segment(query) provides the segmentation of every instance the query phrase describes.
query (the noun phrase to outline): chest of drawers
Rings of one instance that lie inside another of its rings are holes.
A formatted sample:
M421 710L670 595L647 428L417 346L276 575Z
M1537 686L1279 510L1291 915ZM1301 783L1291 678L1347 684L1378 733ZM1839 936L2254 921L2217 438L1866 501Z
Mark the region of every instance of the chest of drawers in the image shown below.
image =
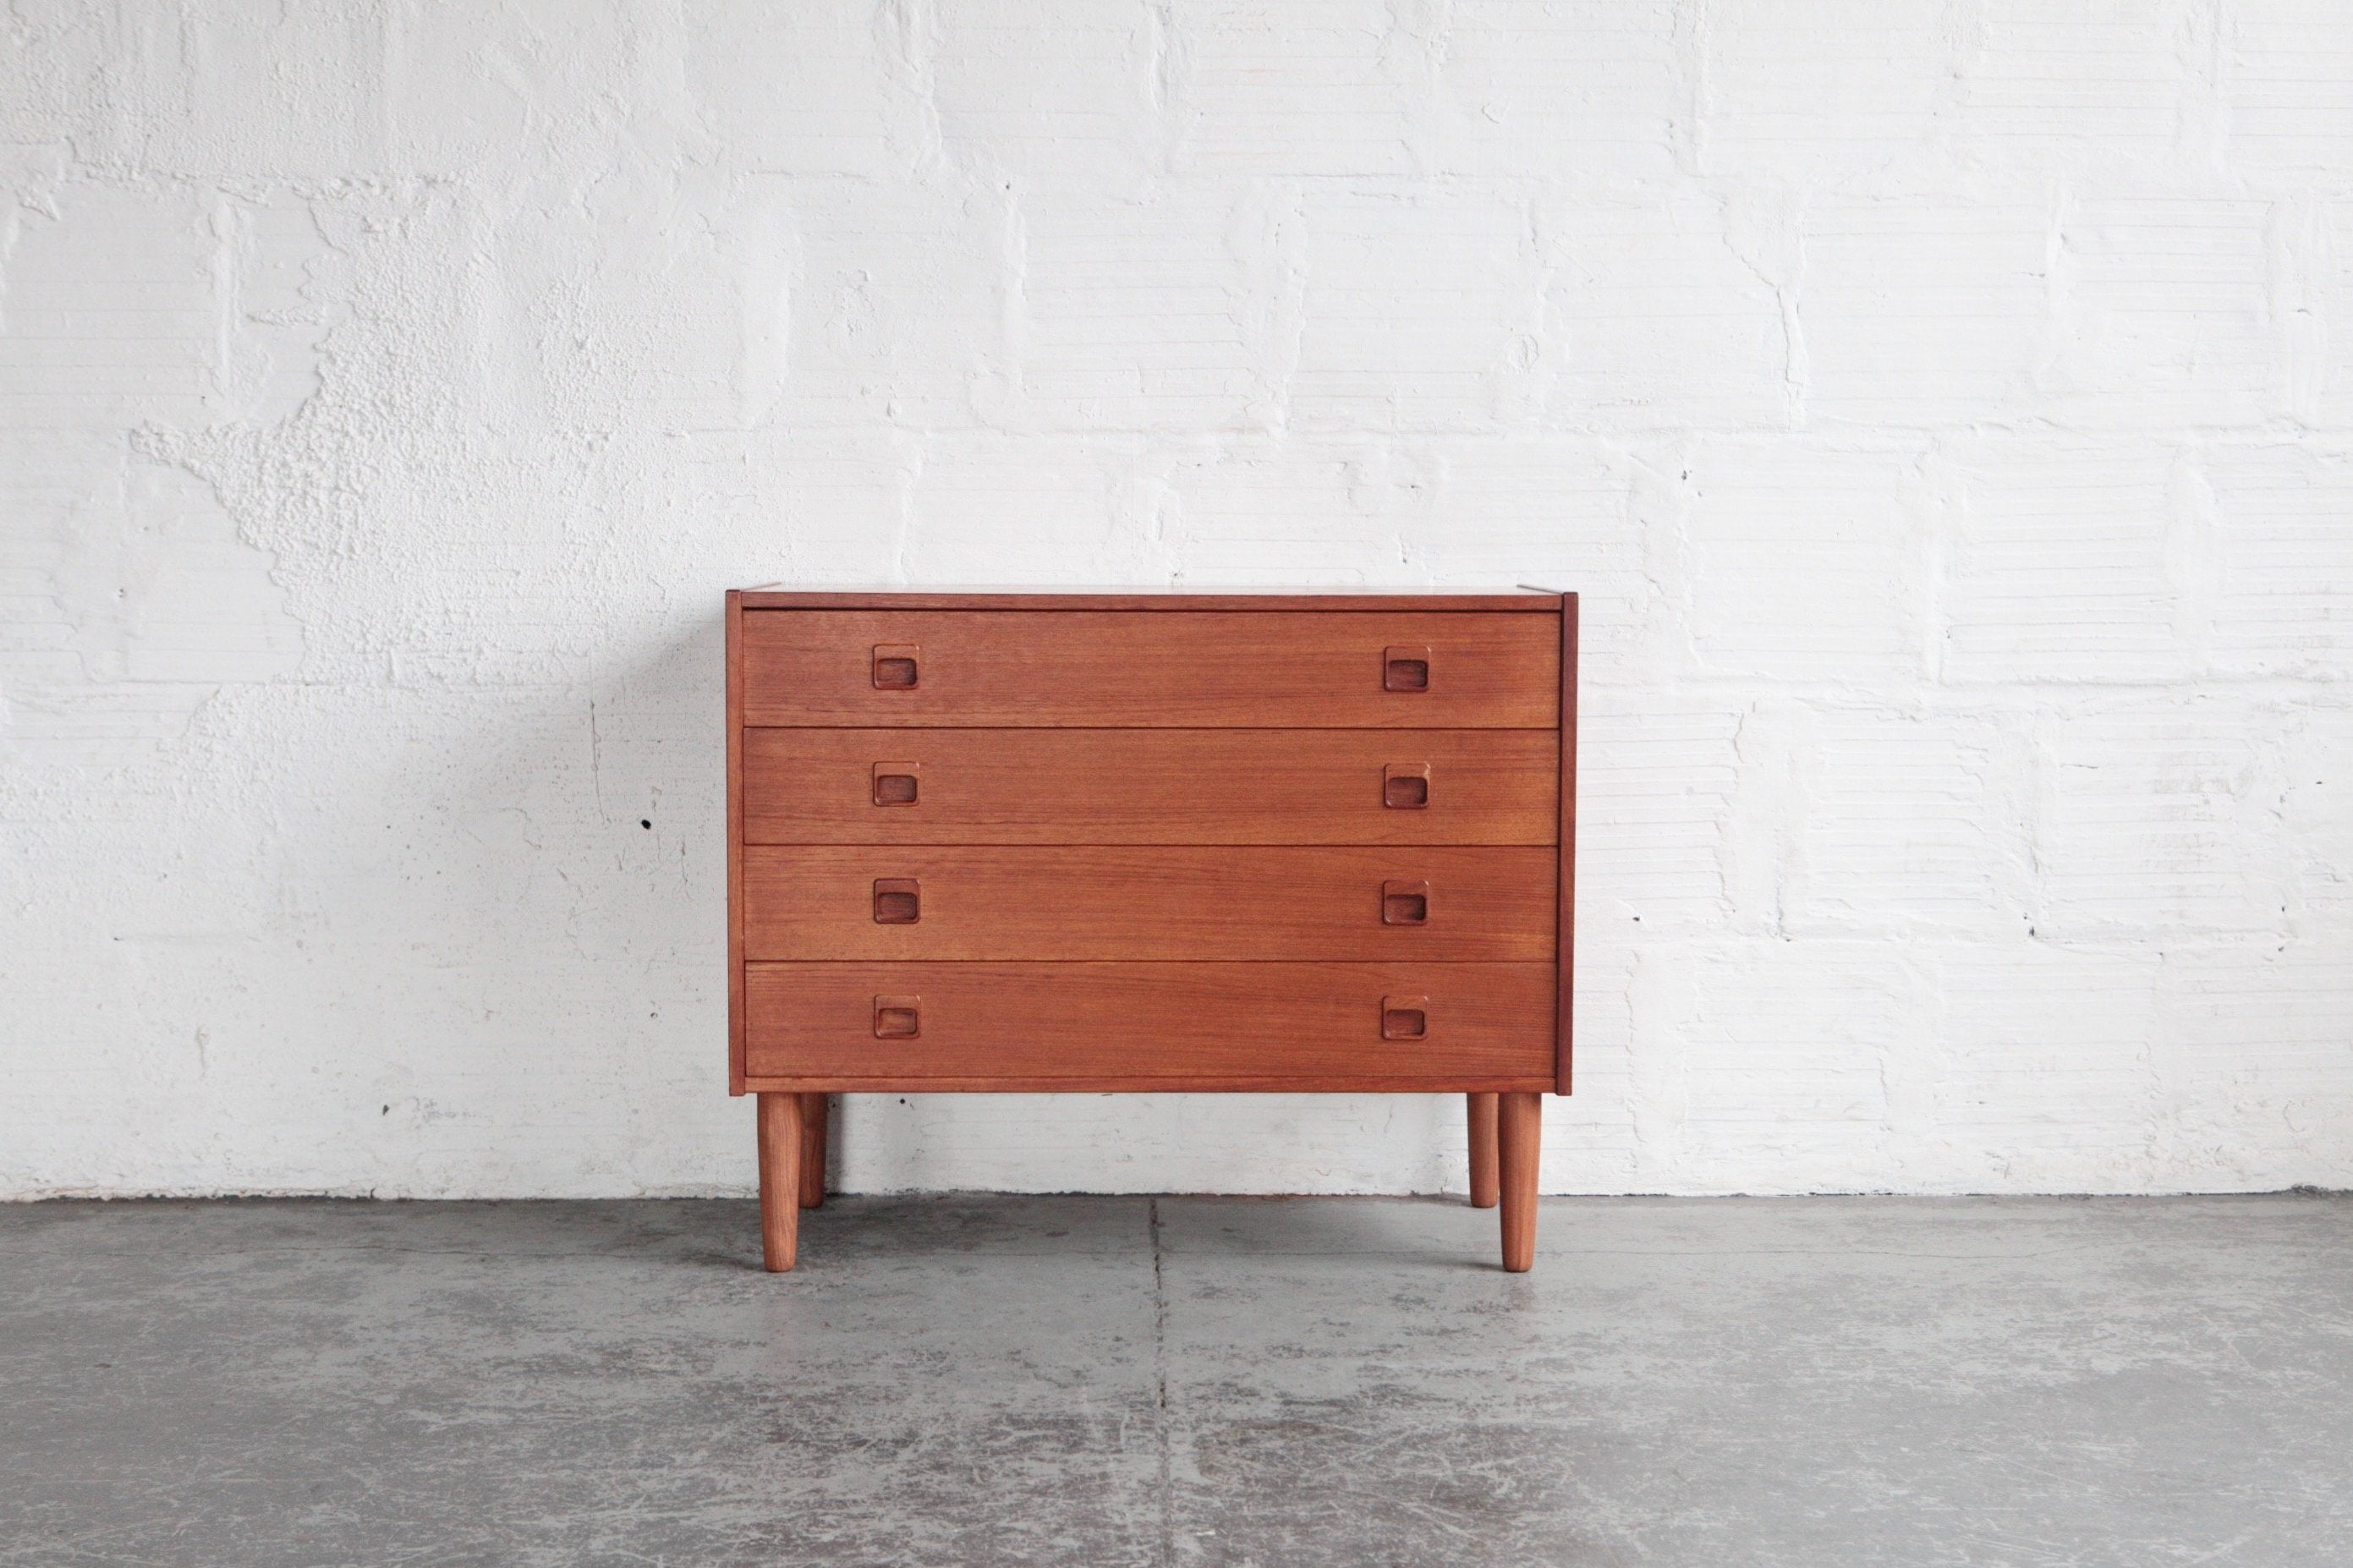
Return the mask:
M1541 1094L1569 1091L1577 617L1574 595L1022 595L742 591L726 601L732 1093L757 1095L764 1252L771 1270L794 1266L800 1209L823 1201L828 1096L843 1091L1375 1091L1468 1095L1473 1204L1500 1206L1504 1268L1531 1267Z

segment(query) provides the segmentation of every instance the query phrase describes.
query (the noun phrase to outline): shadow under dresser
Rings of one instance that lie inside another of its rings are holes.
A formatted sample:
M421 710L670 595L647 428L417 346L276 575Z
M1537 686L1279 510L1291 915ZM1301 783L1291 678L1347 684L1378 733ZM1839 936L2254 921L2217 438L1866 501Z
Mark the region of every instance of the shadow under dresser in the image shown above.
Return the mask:
M1468 1095L1472 1204L1500 1206L1504 1268L1533 1264L1541 1094L1569 1092L1577 596L1548 594L854 593L734 591L726 599L732 1093L757 1095L764 1257L772 1271L794 1267L800 1208L822 1202L828 1094L958 1091L1444 1092Z

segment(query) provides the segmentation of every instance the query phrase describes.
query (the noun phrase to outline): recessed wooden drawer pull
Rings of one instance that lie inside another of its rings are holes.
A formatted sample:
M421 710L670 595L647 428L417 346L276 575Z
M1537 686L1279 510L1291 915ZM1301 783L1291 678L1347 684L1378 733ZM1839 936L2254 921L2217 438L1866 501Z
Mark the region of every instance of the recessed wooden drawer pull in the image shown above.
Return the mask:
M1424 692L1430 689L1431 671L1430 650L1427 646L1390 646L1385 651L1383 689L1394 692Z
M1387 995L1382 1000L1381 1037L1389 1040L1420 1040L1428 1036L1428 999L1426 995Z
M913 689L919 685L919 645L873 645L871 658L871 683L876 689Z
M914 879L876 879L872 889L872 919L876 924L902 925L920 923L920 882Z
M1386 807L1398 809L1422 809L1428 805L1430 788L1430 763L1390 763L1384 766L1383 804Z
M1383 883L1382 908L1383 923L1388 925L1420 925L1428 922L1430 884L1425 880L1393 880Z
M877 806L911 806L918 804L920 764L913 763L878 763L872 765L872 801Z
M920 1037L920 1015L921 998L917 995L876 995L873 999L873 1037L879 1039L911 1039Z

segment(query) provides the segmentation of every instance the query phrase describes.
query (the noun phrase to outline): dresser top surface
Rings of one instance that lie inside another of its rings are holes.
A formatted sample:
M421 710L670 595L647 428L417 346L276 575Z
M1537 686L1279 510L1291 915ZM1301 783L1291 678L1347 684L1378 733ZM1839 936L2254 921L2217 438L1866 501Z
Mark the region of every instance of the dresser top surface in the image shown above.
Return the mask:
M1556 613L1571 595L1531 588L1457 592L1439 590L1221 588L1214 591L1164 587L987 587L945 590L877 587L800 589L779 584L735 592L744 609L1057 610L1203 611L1208 610L1326 611L1382 610Z

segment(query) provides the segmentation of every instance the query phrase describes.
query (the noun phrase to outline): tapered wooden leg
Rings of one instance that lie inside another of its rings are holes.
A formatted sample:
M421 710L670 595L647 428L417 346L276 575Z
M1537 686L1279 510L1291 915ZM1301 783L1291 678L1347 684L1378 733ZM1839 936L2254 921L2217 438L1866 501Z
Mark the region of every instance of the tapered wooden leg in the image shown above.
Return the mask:
M1471 1205L1479 1208L1493 1208L1498 1201L1498 1096L1494 1093L1471 1093L1466 1096L1468 1113Z
M804 1208L820 1207L824 1199L827 1180L828 1096L813 1092L803 1094L803 1122L799 1182L799 1205Z
M797 1261L805 1101L797 1092L765 1092L758 1094L760 1194L765 1266L769 1272L792 1270Z
M1503 1268L1509 1272L1525 1272L1533 1267L1535 1247L1541 1110L1541 1095L1532 1092L1505 1092L1499 1097L1498 1132Z

